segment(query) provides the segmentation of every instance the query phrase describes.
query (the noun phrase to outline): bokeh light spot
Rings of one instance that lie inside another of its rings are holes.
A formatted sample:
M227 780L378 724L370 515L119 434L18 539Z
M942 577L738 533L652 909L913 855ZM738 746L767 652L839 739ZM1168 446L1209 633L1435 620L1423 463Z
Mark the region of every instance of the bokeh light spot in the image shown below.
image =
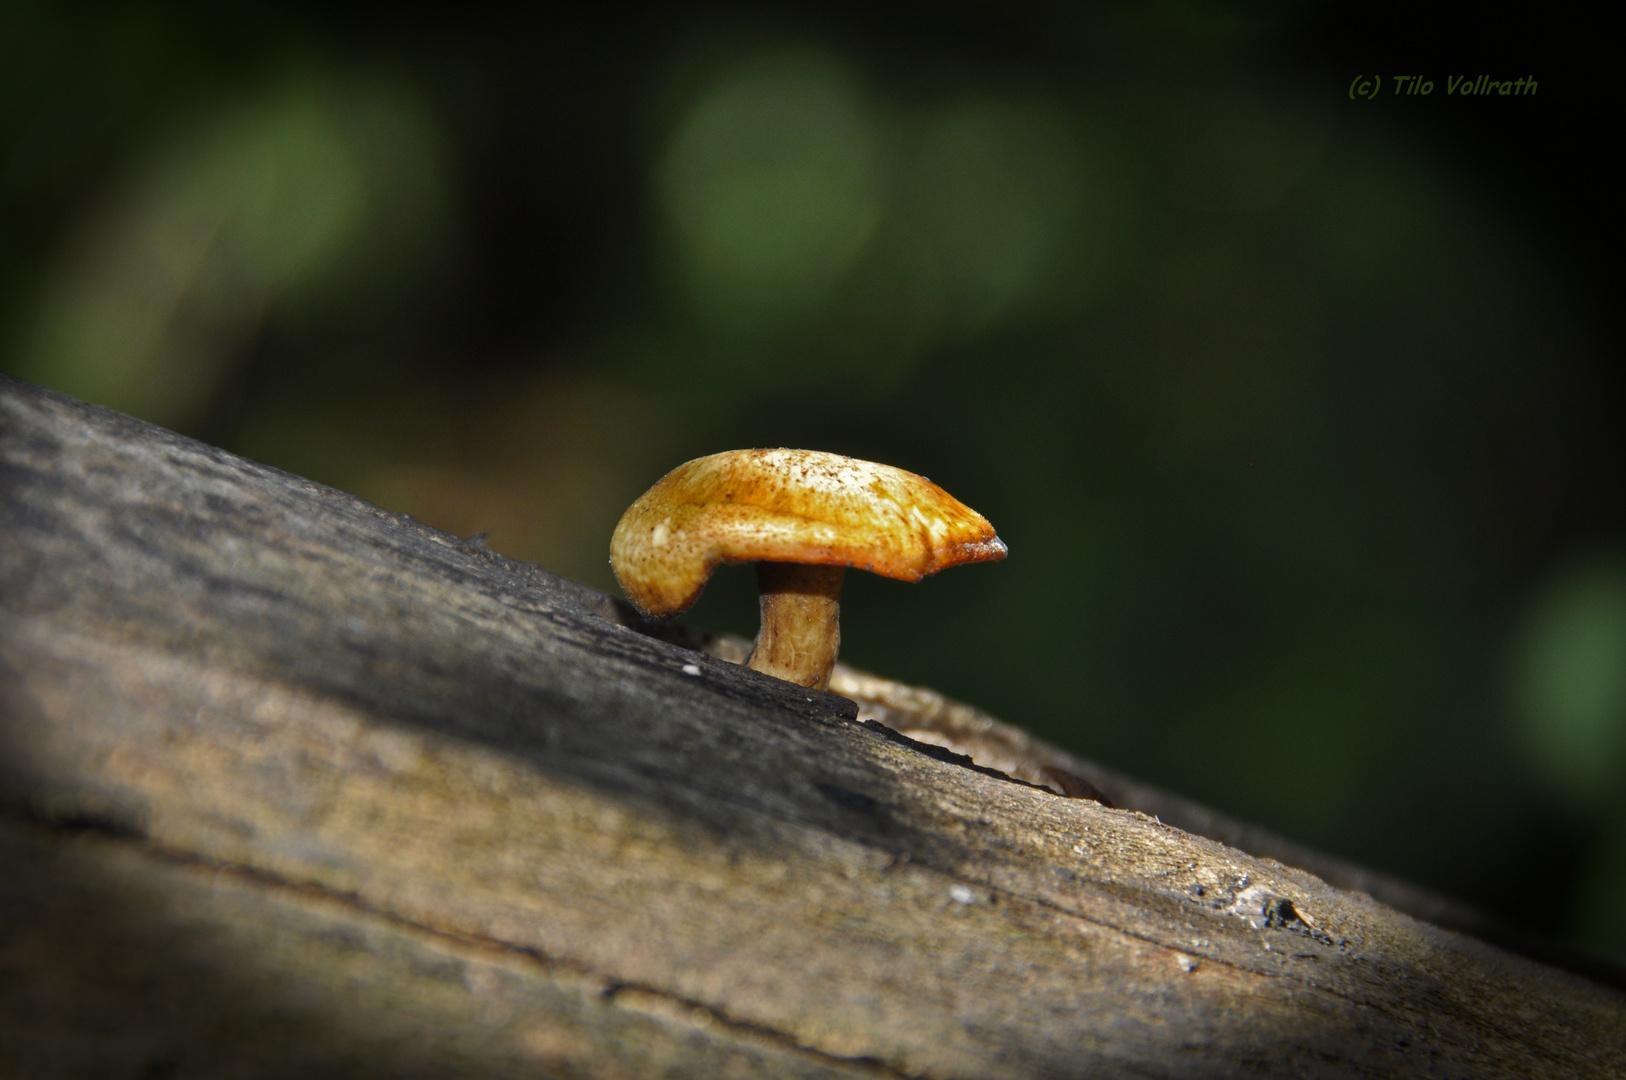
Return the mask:
M368 223L376 189L399 178L372 160L382 145L363 131L379 122L397 134L416 125L400 118L406 107L373 88L344 87L314 74L285 75L265 91L217 110L144 156L82 222L60 252L42 294L37 326L20 368L24 376L74 395L171 426L186 426L204 409L270 307L331 284ZM407 140L426 153L427 140Z
M1592 804L1621 782L1626 748L1626 561L1611 558L1581 567L1555 583L1538 603L1525 637L1517 700L1524 733L1533 752L1532 763L1543 778L1565 797Z
M681 257L688 293L701 320L715 330L733 334L767 331L814 311L861 255L882 214L874 126L853 76L833 60L810 52L759 58L723 73L701 96L675 130L657 175L658 192Z
M1122 212L1115 192L1088 169L1078 136L1066 119L1049 110L975 98L945 111L925 124L917 149L909 164L899 209L914 268L926 289L936 294L949 330L976 330L1041 299L1063 271L1064 256L1082 253L1097 263L1115 254L1109 235L1083 235L1086 199L1094 200L1093 219L1112 223Z

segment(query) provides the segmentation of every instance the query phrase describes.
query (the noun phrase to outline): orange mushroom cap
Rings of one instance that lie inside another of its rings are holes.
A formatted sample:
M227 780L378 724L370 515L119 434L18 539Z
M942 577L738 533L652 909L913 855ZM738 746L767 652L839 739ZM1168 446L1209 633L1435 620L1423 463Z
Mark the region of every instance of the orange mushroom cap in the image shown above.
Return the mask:
M761 561L833 565L858 568L909 582L958 564L1003 559L1008 551L988 521L926 478L897 468L824 452L787 449L756 449L726 452L689 461L667 474L627 509L611 539L611 564L626 595L644 614L657 617L679 614L694 603L717 565Z

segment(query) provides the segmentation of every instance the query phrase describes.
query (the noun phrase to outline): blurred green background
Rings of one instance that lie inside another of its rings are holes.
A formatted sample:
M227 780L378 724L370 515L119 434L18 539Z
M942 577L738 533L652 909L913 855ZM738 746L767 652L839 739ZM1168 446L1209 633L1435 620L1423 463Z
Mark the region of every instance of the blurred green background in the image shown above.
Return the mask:
M969 700L1089 756L1324 848L1421 881L1606 953L1626 950L1626 527L1619 348L1620 195L1596 145L1620 130L1600 96L1604 71L1561 26L1471 10L1303 4L979 5L604 8L591 13L195 4L88 7L0 4L0 337L4 370L297 472L612 592L606 541L620 510L667 469L696 455L745 446L805 446L879 460L929 475L994 521L1012 556L913 586L851 575L842 628L849 662ZM737 568L721 573L690 618L715 629L755 632L754 581ZM1539 79L1537 96L1462 99L1444 79L1482 73ZM1350 101L1354 75L1429 77L1433 93Z

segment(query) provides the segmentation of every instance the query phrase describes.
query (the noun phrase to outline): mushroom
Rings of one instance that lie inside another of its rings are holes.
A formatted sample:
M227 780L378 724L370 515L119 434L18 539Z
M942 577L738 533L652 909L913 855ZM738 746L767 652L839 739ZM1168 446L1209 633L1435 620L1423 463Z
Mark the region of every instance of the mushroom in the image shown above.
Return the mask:
M1008 550L987 520L925 478L897 468L823 452L787 449L758 449L726 452L689 461L668 473L633 504L619 521L611 540L611 565L627 597L647 617L672 617L691 607L718 565L756 561L761 600L761 628L748 665L754 669L806 687L826 689L839 647L839 595L846 566L909 582L962 563L1004 559Z

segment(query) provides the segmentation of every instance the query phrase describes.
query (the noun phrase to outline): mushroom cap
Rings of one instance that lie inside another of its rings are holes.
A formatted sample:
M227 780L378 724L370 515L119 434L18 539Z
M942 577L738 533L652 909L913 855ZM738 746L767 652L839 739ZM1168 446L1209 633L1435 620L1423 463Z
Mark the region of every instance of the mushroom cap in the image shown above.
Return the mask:
M611 539L611 565L626 595L647 616L677 615L695 602L713 571L721 564L760 561L840 565L910 582L960 563L1003 559L1008 551L988 521L926 478L897 468L824 452L787 449L757 449L726 452L689 461L667 474L627 509Z

